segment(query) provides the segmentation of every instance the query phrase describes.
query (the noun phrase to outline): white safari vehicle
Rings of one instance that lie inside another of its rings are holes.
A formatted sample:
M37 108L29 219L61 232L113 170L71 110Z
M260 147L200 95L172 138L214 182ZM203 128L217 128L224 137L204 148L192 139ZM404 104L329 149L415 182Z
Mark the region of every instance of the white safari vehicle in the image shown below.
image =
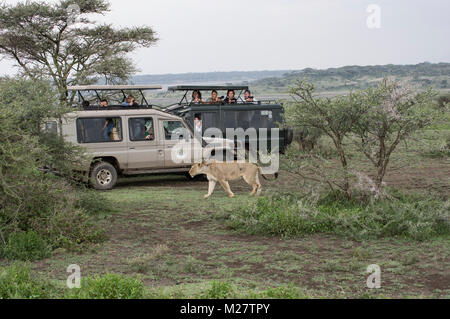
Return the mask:
M105 190L112 189L116 183L119 175L159 174L164 173L184 173L189 178L188 171L193 163L210 158L218 153L233 157L235 152L234 141L216 138L203 138L195 134L193 129L180 117L155 108L147 102L142 91L160 89L162 86L128 86L89 86L69 87L69 91L76 91L85 106L67 114L60 120L50 120L45 123L45 129L62 135L66 141L83 146L92 157L94 161L85 169L90 183L96 189ZM96 101L101 102L100 94L106 94L102 91L118 91L122 93L124 102L127 97L125 93L132 90L140 92L142 96L141 104L126 106L121 103L105 106L94 104L86 103L88 97L83 97L82 92L89 91L95 93Z

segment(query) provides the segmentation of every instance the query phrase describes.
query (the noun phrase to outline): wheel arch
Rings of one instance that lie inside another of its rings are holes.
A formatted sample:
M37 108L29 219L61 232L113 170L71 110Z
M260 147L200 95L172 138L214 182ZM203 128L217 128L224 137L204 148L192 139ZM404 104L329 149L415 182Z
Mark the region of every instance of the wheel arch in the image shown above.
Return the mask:
M120 174L122 170L121 170L119 162L116 157L110 156L101 156L97 157L94 157L91 163L90 168L90 172L91 172L95 164L99 162L106 162L112 165L116 170L118 174Z

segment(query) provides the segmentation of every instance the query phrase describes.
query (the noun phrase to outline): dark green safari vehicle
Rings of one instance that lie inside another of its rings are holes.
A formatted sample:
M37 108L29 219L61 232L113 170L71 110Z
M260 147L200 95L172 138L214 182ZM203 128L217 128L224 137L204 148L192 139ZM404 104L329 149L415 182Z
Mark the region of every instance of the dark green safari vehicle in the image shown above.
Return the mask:
M274 152L271 134L278 129L278 151L283 154L285 149L292 141L292 129L287 129L282 127L284 109L282 104L272 100L257 100L252 97L252 101L248 102L243 95L244 91L248 90L248 86L242 85L229 85L224 86L212 85L180 85L176 86L169 86L167 91L182 91L184 93L180 102L176 104L168 106L165 110L181 117L195 130L194 119L201 119L201 127L202 135L208 128L216 128L220 130L225 138L227 129L236 129L241 128L245 131L251 128L256 129L257 135L257 146L261 151L260 144L266 146L269 152ZM226 103L226 97L229 90L233 90L235 94L235 98L234 103ZM195 101L194 96L194 92L199 92L203 97L201 101ZM217 92L218 100L212 102L211 95L213 91ZM245 135L245 148L248 149L250 143L249 136ZM259 129L267 129L267 134L261 134Z

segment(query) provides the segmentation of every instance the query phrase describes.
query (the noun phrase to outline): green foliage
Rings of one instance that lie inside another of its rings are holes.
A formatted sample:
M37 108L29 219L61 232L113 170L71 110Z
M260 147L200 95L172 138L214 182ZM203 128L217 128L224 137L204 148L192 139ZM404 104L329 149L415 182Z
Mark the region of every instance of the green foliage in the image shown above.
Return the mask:
M30 261L39 260L45 258L49 256L51 251L50 247L36 232L32 231L26 232L17 232L10 235L8 239L8 243L2 247L0 245L0 257L3 257L7 259L16 259L26 261Z
M315 207L306 205L302 202L297 202L294 197L285 196L281 196L277 198L261 197L255 204L247 208L242 209L236 213L231 215L227 224L233 229L242 231L251 234L261 234L273 236L293 237L311 233L332 231L333 227L333 220L326 214L319 214Z
M212 281L211 284L210 288L204 292L201 296L201 298L208 299L222 299L229 298L233 296L233 288L231 284L227 282Z
M103 79L108 83L125 82L131 74L135 73L136 69L131 61L126 55L132 52L138 47L148 47L157 41L154 31L149 27L137 27L117 29L109 24L102 24L90 18L92 14L104 14L110 10L110 3L105 0L61 0L54 3L48 3L41 1L32 1L20 2L13 5L3 4L0 8L0 54L15 61L17 65L25 75L31 78L51 78L58 92L58 99L61 104L67 103L68 94L67 86L79 83L85 84L96 82ZM77 5L80 10L68 10L70 5ZM71 105L75 96L74 94L68 97Z
M298 143L300 147L301 150L309 151L314 149L316 146L320 137L322 136L322 132L318 129L309 127L305 127L301 128L298 128L294 130L293 134L293 141Z
M282 299L303 299L308 298L308 297L299 287L295 285L295 283L288 284L290 285L269 288L261 292L257 297L259 298Z
M343 173L341 179L332 181L325 177L316 180L320 182L326 183L333 189L337 187L350 198L350 184L348 170L348 159L347 150L344 143L344 139L350 134L355 124L362 115L364 111L358 98L358 94L352 93L346 95L331 97L319 97L314 95L315 88L314 85L303 80L304 81L297 81L290 91L294 101L291 105L286 114L286 124L298 130L314 130L326 135L331 139L338 154Z
M0 107L2 130L1 134L2 139L6 144L3 149L6 156L13 147L19 148L11 157L21 153L28 145L28 151L34 151L32 158L41 167L51 167L57 170L59 174L70 178L82 178L79 176L74 176L75 172L79 171L90 159L85 156L83 149L65 141L57 135L43 132L41 128L44 122L49 119L57 119L70 109L60 105L57 100L57 93L48 81L39 81L22 78L0 78Z
M55 287L50 283L39 278L35 278L31 274L30 266L28 264L16 263L4 269L0 268L0 299L31 299L50 298L54 296L57 291Z
M407 139L414 133L433 123L436 118L436 115L432 108L432 101L434 93L431 89L421 92L416 92L410 88L402 85L399 82L385 79L375 88L370 88L355 95L355 103L361 111L357 120L354 124L351 131L357 137L354 141L357 147L370 161L376 170L376 178L375 182L378 189L381 186L386 172L390 157L397 147L399 143Z
M447 94L442 94L438 96L437 101L438 106L440 109L444 109L449 106L450 98L450 93L445 93Z
M89 277L82 280L81 288L73 288L71 292L68 294L68 298L81 299L138 299L144 297L144 286L141 280L115 274L104 274L106 275L95 277Z
M102 231L92 223L88 210L100 210L97 201L102 201L102 197L96 198L86 194L73 182L74 172L85 159L82 150L54 137L50 138L40 133L39 127L47 116L52 116L62 111L54 102L52 90L46 82L33 81L21 79L14 80L3 79L0 88L0 157L0 238L5 244L9 236L15 232L24 232L33 231L46 240L52 248L62 247L73 248L82 246L89 242L103 240ZM41 171L50 163L56 165L60 177ZM31 104L30 111L26 108ZM108 206L104 200L106 210ZM81 193L81 198L76 197Z
M38 136L40 133L40 127L43 119L50 118L56 118L61 114L68 110L56 103L57 93L52 87L50 81L40 80L39 81L21 78L13 78L5 77L0 79L0 109L1 113L8 112L8 117L21 133L25 132L32 136Z
M411 137L412 134L432 124L436 118L436 113L432 106L433 90L417 92L394 81L385 78L377 87L330 98L314 96L315 89L314 85L305 81L297 81L290 91L293 101L286 111L286 124L300 132L316 130L330 138L341 165L341 169L336 169L321 156L320 152L297 154L288 153L287 169L304 178L328 185L333 191L337 189L345 194L347 198L351 198L351 175L358 176L360 181L364 178L365 182L357 187L364 188L374 196L384 196L382 189L384 179L392 153L396 150L399 143ZM362 176L359 172L350 170L351 156L352 147L369 160L375 171L375 181ZM298 160L298 155L302 156L306 160Z
M340 91L345 91L370 88L379 84L382 78L389 76L423 89L430 87L437 89L443 89L448 88L448 84L450 80L450 63L421 63L413 65L394 65L390 64L386 65L360 66L346 66L337 68L319 69L306 68L302 70L287 72L281 76L266 78L252 82L250 86L269 92L281 92L286 90L296 82L298 78L302 78L307 77L311 83L313 83L319 92L331 91L333 92Z
M338 193L326 196L315 202L286 195L259 198L255 204L231 214L227 223L230 228L250 234L260 234L272 236L280 235L286 237L302 236L306 234L317 233L329 233L341 235L353 239L386 238L396 237L423 240L438 236L446 236L450 234L449 213L449 203L437 199L409 197L403 196L397 199L386 199L377 201L361 202L354 199L350 201Z

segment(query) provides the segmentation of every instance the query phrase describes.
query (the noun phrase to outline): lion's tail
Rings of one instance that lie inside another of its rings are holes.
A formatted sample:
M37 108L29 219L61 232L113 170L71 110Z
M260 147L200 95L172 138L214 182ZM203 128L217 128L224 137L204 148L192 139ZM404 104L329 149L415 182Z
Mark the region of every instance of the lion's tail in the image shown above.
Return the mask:
M258 167L259 171L261 175L265 180L270 180L262 173L262 169L259 165ZM278 172L277 172L273 174L276 180L278 177Z

